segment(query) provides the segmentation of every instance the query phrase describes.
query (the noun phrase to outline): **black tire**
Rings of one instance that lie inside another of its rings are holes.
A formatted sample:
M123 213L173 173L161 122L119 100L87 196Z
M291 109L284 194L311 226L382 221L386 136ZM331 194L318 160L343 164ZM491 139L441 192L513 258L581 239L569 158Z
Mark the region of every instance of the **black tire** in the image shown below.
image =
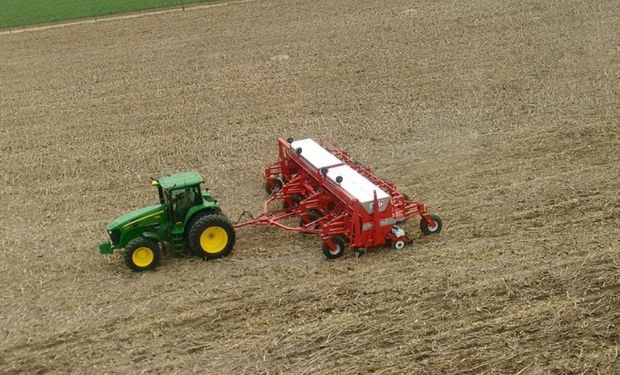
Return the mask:
M283 183L281 179L277 177L271 177L264 183L264 187L267 194L271 195L278 191L282 189L283 185Z
M300 226L304 226L305 224L313 222L319 219L323 216L319 210L315 209L310 209L303 214L301 215L300 222ZM314 229L318 228L318 225L316 225L310 229Z
M209 214L198 218L189 229L189 242L192 252L196 255L206 260L220 258L229 255L234 246L236 238L236 234L233 226L225 216L220 214Z
M331 213L336 207L336 203L332 201L333 202L329 202L326 207L327 211L327 212Z
M429 215L433 220L437 224L433 227L430 227L424 218L421 219L420 224L420 228L422 232L426 235L432 235L440 233L440 232L442 228L442 221L440 217L438 215L434 214L429 214Z
M212 210L208 210L206 211L202 211L195 214L192 217L186 225L185 227L184 242L183 240L184 246L184 250L188 251L192 251L192 247L190 243L189 234L191 229L198 220L204 216L216 214L224 215L218 212L220 211Z
M335 250L331 250L328 245L324 241L322 248L324 255L329 259L335 259L341 257L344 253L346 249L346 243L345 239L341 236L334 236L330 238L338 248Z
M298 206L300 202L304 199L302 195L297 194L290 197L285 198L282 202L282 208L285 210L292 209Z
M149 239L138 237L129 242L125 248L124 255L124 260L127 266L132 270L138 272L154 269L159 263L161 251L157 243Z

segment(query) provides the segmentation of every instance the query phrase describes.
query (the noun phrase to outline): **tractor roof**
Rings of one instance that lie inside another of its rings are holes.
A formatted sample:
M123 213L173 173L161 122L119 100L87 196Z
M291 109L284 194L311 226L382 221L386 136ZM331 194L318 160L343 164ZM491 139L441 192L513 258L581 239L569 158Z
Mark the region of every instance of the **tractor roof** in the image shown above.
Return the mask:
M162 188L166 190L170 190L183 188L198 185L205 181L202 177L198 172L194 171L170 175L164 176L159 178L159 183Z

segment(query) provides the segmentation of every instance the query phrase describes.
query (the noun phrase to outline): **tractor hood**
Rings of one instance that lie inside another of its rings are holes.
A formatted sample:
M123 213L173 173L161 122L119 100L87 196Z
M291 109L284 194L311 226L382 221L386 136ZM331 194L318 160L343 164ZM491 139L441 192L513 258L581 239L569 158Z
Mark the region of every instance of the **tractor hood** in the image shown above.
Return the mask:
M142 221L155 218L159 215L164 214L164 207L161 203L156 205L148 206L129 213L119 217L107 225L107 231L118 230L123 231L127 227L133 224L138 224Z

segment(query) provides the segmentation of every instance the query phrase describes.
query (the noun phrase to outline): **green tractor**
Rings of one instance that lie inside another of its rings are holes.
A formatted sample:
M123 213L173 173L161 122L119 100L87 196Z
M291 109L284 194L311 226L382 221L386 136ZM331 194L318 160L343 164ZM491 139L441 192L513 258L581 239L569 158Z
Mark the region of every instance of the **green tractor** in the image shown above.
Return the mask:
M200 174L194 171L161 177L157 180L153 179L151 184L158 188L159 204L146 207L124 215L108 224L107 229L111 241L102 241L99 245L100 254L112 254L114 249L124 249L124 260L128 267L135 271L143 271L155 268L159 261L163 247L171 248L173 253L180 254L187 248L203 259L219 258L230 254L236 240L234 228L218 206L217 201L205 190L201 189L201 185L204 181Z

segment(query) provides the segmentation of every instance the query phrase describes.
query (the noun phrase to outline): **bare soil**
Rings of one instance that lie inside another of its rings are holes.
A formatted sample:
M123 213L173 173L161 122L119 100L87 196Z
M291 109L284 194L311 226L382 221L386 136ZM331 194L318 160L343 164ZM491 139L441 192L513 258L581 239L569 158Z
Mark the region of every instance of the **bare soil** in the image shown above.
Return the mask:
M0 373L295 373L340 374L383 373L620 373L620 1L585 1L352 1L257 1L200 10L0 36ZM444 229L440 236L421 238L403 250L377 249L364 256L325 261L317 237L292 235L265 228L241 230L232 256L207 263L191 257L166 256L157 271L139 274L128 271L119 255L99 256L96 243L105 237L105 224L122 213L156 201L147 177L196 168L232 219L245 209L258 210L263 198L260 168L274 160L276 136L324 139L348 151L444 218Z

